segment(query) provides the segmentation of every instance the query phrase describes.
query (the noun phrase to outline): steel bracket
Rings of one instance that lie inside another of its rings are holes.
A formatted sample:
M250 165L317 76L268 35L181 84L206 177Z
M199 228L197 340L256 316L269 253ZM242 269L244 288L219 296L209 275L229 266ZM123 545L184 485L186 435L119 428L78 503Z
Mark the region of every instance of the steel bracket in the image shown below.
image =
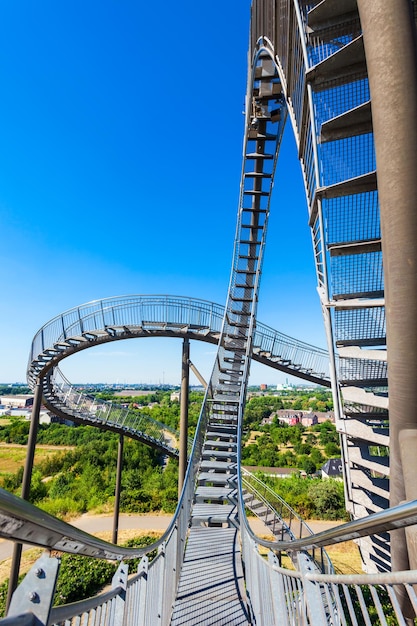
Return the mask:
M12 597L7 617L17 617L26 614L31 614L34 616L33 623L39 626L47 626L52 606L60 564L60 559L55 557L51 557L45 552L35 563L15 591Z

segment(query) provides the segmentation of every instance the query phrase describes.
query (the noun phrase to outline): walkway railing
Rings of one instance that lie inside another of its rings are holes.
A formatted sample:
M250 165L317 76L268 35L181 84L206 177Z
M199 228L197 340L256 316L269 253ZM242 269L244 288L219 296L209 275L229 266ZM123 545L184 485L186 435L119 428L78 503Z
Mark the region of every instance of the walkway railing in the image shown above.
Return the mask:
M269 541L257 538L246 523L241 524L247 585L250 591L252 612L257 618L257 624L271 625L276 623L276 617L286 615L289 620L297 617L293 624L304 624L305 615L314 616L314 624L337 624L356 615L357 624L368 623L365 617L371 602L378 614L395 614L400 624L405 623L397 596L400 588L417 608L415 592L411 586L417 583L417 571L369 575L322 575L304 550L342 542L370 534L381 529L391 530L417 523L417 501L320 533L292 541ZM109 606L116 596L121 596L124 615L145 615L145 619L135 623L169 623L168 610L173 600L177 576L180 570L182 550L186 537L190 509L193 496L193 480L198 468L198 458L201 440L198 434L195 444L184 491L171 524L159 541L144 548L125 548L110 544L62 522L6 491L0 489L0 508L2 512L0 537L11 540L27 542L50 549L116 560L135 558L158 547L158 555L150 564L144 555L137 574L127 580L127 564L113 581L114 589L107 594L70 605L53 609L49 624L61 623L62 619L96 613L99 606ZM16 612L9 613L9 618L40 608L30 600L30 593L53 595L53 591L44 589L45 585L56 583L53 577L49 581L34 573L39 572L39 564L34 565L29 592L28 586L19 587L22 599L15 602ZM299 571L293 571L279 567L280 551L298 552ZM267 560L259 553L260 545L272 548ZM205 419L203 414L198 429L202 433Z
M105 299L87 303L69 310L47 322L35 335L30 352L27 373L29 384L34 385L40 373L44 374L53 368L64 358L76 352L98 344L122 339L153 336L184 337L218 344L225 307L206 301L178 296L158 295L133 295ZM257 322L253 340L253 358L272 367L318 384L329 385L329 359L327 351L295 339Z
M55 368L53 376L43 378L43 396L46 406L61 417L71 419L76 422L87 424L108 430L113 430L119 433L126 433L131 437L139 440L150 446L155 447L174 457L178 457L179 453L178 444L180 435L178 431L150 417L145 411L135 410L120 405L115 402L100 399L93 395L81 391L75 387L68 381L59 368ZM192 439L188 441L188 453L191 454Z
M317 571L311 561L301 552L298 556L299 571L293 571L280 567L278 556L270 551L267 560L259 553L257 545L244 528L242 532L244 537L244 557L253 616L257 623L265 626L269 624L300 625L311 624L323 626L349 624L360 626L364 624L397 624L406 625L403 606L399 598L407 599L413 611L417 612L417 597L413 587L417 582L417 570L387 574L353 575L324 575Z
M292 541L315 534L309 526L280 496L248 470L242 469L242 489L245 505L249 511L260 519L271 533L276 536L277 540L284 541L286 537ZM330 559L323 547L317 549L313 547L306 551L322 573L333 574L334 570ZM291 559L295 553L291 550L289 554ZM246 498L247 493L251 495L250 499Z

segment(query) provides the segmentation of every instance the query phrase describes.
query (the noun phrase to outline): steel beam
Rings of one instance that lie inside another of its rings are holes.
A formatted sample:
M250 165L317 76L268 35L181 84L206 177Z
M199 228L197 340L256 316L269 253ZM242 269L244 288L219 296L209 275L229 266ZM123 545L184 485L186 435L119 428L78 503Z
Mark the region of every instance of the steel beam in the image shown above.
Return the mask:
M189 359L189 366L190 368L197 378L202 386L203 386L204 390L207 388L207 382L192 362Z
M27 448L27 452L23 475L21 497L25 500L29 500L30 489L38 429L40 412L42 397L42 379L39 378L35 387ZM6 606L6 613L9 609L13 594L17 586L19 574L22 550L22 543L15 543L14 545L11 568Z
M116 477L115 494L114 513L113 522L112 543L117 545L118 538L119 520L120 504L121 486L122 474L123 458L124 438L123 434L119 436L118 451L117 462Z
M189 339L187 338L183 340L182 361L182 374L181 383L180 406L180 444L178 484L178 497L180 497L183 485L187 467L188 445L188 406L189 384L189 372L190 350Z

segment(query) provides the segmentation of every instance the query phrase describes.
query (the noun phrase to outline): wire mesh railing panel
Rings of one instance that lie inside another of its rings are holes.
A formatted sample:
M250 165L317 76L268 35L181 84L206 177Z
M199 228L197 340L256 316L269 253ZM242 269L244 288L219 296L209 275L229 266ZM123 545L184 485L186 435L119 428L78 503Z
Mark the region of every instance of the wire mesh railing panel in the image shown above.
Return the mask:
M385 308L377 305L376 307L336 310L335 315L335 328L337 341L347 343L357 344L361 340L366 345L381 345L385 344L386 321L385 314Z
M369 101L370 97L369 85L367 78L362 78L358 77L351 82L340 85L336 84L333 88L329 88L319 91L314 94L315 115L315 121L317 132L319 134L322 124L333 118L337 117L349 110L354 108Z
M349 380L351 383L355 381L366 381L366 386L372 386L372 380L374 386L381 386L386 385L387 377L387 363L383 361L360 359L341 358L339 361L339 375L341 380ZM386 381L384 383L380 381Z
M373 135L369 133L337 140L321 143L319 152L323 170L323 174L321 185L324 187L342 182L346 180L360 176L375 170L376 166L373 139Z
M122 407L111 402L99 399L92 395L80 392L69 383L58 368L55 368L53 380L47 380L44 392L47 403L51 392L56 407L61 403L65 408L65 413L68 417L91 424L130 430L132 436L139 435L152 440L174 455L178 455L178 450L170 444L170 440L179 441L179 433L163 424L140 412L127 408Z
M384 285L384 279L382 263L382 252L378 251L357 255L338 256L333 258L331 263L332 273L332 292L335 299L348 295L363 294L369 297L375 294L380 296L383 295Z
M328 230L328 240L329 244L360 241L378 240L381 237L380 226L378 196L377 190L353 195L328 199L323 199L323 209Z

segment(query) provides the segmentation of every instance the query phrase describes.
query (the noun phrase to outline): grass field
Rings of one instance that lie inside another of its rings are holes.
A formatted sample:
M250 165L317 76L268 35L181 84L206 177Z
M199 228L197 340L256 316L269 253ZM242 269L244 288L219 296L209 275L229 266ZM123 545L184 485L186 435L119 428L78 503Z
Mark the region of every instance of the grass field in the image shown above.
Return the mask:
M24 465L27 451L27 446L15 444L7 444L1 441L0 446L0 476L9 473L15 473L18 469ZM36 446L35 459L35 465L48 456L59 453L61 451L59 450L70 449L69 447L51 446Z

